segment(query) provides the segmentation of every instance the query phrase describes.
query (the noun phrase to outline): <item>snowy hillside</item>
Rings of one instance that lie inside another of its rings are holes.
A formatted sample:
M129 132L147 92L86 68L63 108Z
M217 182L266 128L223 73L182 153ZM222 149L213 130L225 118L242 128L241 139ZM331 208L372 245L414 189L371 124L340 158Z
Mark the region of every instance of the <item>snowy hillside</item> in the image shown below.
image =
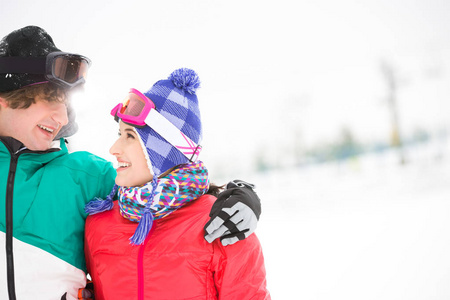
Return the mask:
M257 233L262 243L266 261L268 283L273 299L375 299L450 299L450 184L450 158L447 153L440 153L435 144L408 151L409 163L400 167L395 153L368 156L361 159L340 164L334 163L313 167L271 173L255 178L258 185L258 192L263 202L263 214Z

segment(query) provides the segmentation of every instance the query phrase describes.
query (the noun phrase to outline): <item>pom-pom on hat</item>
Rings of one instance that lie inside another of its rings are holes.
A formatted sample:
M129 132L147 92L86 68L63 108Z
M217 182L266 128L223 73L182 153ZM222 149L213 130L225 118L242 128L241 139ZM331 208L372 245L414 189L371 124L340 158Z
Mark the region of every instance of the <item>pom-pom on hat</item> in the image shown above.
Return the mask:
M171 73L168 79L157 81L144 95L151 99L155 106L156 110L180 130L184 134L198 145L202 142L202 127L199 106L196 91L200 86L200 81L198 76L195 71L185 68L180 68ZM168 142L154 130L147 125L142 128L135 128L141 138L152 167L151 172L155 177L178 165L188 163L189 159L175 147Z
M0 41L0 57L36 57L45 56L52 52L62 51L56 47L51 36L42 28L35 26L28 26L11 32ZM44 74L30 74L26 73L20 74L17 73L11 74L0 73L0 92L6 92L16 90L22 87L32 84L47 81Z

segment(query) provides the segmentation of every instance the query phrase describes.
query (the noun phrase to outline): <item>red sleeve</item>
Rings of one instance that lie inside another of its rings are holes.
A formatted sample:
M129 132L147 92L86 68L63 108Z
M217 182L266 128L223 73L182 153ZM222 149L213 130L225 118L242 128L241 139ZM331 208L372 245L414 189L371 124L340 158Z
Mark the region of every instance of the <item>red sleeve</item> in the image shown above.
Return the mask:
M266 273L264 263L264 259L260 243L256 235L252 234L247 238L232 245L222 246L220 242L216 240L214 243L214 255L213 264L214 280L219 297L219 299L271 299L271 298L266 286Z

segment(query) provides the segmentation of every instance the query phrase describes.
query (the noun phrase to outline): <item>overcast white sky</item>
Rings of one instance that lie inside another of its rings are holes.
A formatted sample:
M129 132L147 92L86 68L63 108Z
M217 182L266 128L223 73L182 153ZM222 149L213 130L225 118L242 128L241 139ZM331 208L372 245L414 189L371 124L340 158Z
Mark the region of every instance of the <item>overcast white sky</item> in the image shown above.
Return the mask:
M399 1L395 0L243 1L219 1L213 0L191 1L91 1L81 0L68 3L61 1L14 1L0 0L0 35L4 36L13 30L31 24L44 27L61 50L83 54L91 58L93 62L84 94L73 100L78 112L80 131L71 145L76 149L87 149L104 156L116 134L115 126L109 117L109 110L133 87L144 91L179 67L190 67L198 72L203 85L199 92L204 128L204 159L212 160L217 168L237 159L236 154L240 153L244 162L258 149L280 156L295 138L308 146L333 139L345 127L349 127L362 141L389 136L389 116L385 99L386 90L380 70L380 63L383 58L395 67L401 80L398 96L403 130L411 131L415 128L434 130L448 125L449 113L450 2L434 0Z

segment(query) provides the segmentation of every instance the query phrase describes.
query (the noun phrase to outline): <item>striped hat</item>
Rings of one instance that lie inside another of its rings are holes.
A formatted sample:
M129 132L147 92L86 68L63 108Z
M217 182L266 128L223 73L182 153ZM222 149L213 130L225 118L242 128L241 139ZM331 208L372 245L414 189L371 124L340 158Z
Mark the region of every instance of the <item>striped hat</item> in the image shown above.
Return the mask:
M198 76L195 71L185 68L180 68L171 73L168 79L157 81L144 95L151 99L154 104L157 111L194 142L199 145L202 139L202 127L200 113L196 91L200 86L200 81ZM152 166L152 174L156 177L174 167L181 164L189 163L189 159L174 146L167 141L152 128L147 125L142 128L135 128L141 138L144 147L144 151Z

